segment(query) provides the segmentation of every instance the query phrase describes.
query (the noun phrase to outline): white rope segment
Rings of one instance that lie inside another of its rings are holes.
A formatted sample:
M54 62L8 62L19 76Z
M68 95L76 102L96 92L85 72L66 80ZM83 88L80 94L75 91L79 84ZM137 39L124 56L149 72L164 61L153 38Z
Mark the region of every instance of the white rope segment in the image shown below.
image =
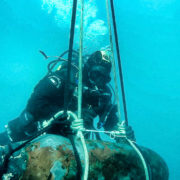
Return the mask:
M108 0L106 0L106 6L107 16L109 31L110 45L111 43L112 57L113 62L112 65L113 63L114 78L115 84L116 96L118 108L119 122L117 126L118 126L118 131L122 133L120 134L124 134L123 135L122 137L125 138L136 152L140 158L142 162L144 169L146 180L149 180L149 174L146 162L142 154L139 150L134 144L134 143L136 143L131 140L127 138L126 133L124 121L121 121L120 116L121 118L120 109L120 105L118 91L117 79L115 63L114 55L113 51L114 52L113 46L112 35L110 19L109 7Z
M79 68L78 85L78 118L73 121L72 125L72 129L77 130L77 137L79 137L81 141L83 147L84 155L84 168L83 175L82 179L85 180L89 179L88 178L89 164L89 158L88 151L86 145L86 144L82 130L84 129L83 125L82 112L82 69L83 59L82 55L83 47L83 28L84 6L84 0L81 0L81 12L80 29L80 36L79 59Z

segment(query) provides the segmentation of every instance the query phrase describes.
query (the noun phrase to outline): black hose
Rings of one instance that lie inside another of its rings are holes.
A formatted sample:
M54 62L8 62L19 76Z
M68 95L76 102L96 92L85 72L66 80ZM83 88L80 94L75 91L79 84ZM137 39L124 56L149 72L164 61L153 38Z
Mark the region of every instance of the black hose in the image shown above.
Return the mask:
M82 167L80 157L78 152L74 141L74 137L73 136L69 134L68 137L72 145L75 157L77 165L77 169L76 180L80 180L82 175Z
M72 58L73 46L74 36L75 26L76 14L77 4L77 0L73 0L73 4L72 15L71 23L70 36L69 45L68 60L67 78L66 80L64 97L64 114L68 114L67 113L69 102L69 89L70 81L71 65Z
M69 45L68 58L68 62L67 77L65 86L64 103L64 115L68 114L67 113L69 102L69 91L70 81L71 65L72 58L73 46L74 36L75 24L76 16L77 4L77 0L73 0L73 5L72 14L71 25L70 36ZM77 180L81 179L82 169L80 159L72 136L69 136L69 138L72 144L75 155L77 162L77 174L76 176Z
M119 48L118 37L116 23L115 15L114 6L113 0L110 0L111 4L111 8L112 14L113 24L115 37L116 47L118 62L119 72L120 80L121 88L123 103L124 110L125 120L126 125L128 126L128 120L127 109L126 105L125 92L124 87L123 76L121 63L120 54L120 50Z
M9 153L4 157L4 161L2 167L2 169L0 171L0 179L2 179L3 174L7 173L9 161L11 156L12 156L12 154L18 151L23 148L29 143L33 140L38 137L44 133L48 132L48 130L49 130L53 127L55 122L53 123L46 127L41 130L39 130L36 134L32 136L26 141L14 149L13 150L9 144L10 149L11 148ZM58 123L58 125L62 125L60 126L64 127L62 126L68 124L66 117L62 117L62 119L57 120L56 123ZM63 132L63 128L62 129Z
M53 69L57 64L58 62L62 61L61 58L70 51L68 50L65 51L61 54L57 60L51 61L48 65L48 73L51 73ZM72 49L72 52L77 54L78 55L80 54L76 51Z
M59 57L62 57L70 51L68 50L67 50L63 52ZM72 49L72 52L77 53L75 54L79 55L79 52L76 51Z
M49 63L47 69L48 67L48 74L51 74L52 72L52 71L59 61L60 62L68 62L68 60L64 59L63 59L59 57L59 58L54 60ZM74 68L78 71L79 71L79 68L73 63L71 63L71 66Z

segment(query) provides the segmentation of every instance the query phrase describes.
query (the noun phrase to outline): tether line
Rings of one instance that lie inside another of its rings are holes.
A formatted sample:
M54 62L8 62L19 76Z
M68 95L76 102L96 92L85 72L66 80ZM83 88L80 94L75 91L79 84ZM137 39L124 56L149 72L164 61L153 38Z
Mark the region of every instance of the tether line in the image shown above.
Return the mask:
M80 34L79 47L80 45L79 50L79 69L78 84L78 118L81 119L82 117L82 68L83 60L82 55L83 51L82 53L83 49L83 26L84 10L84 0L81 0L81 13L80 28Z
M110 43L112 54L112 64L113 72L115 87L115 97L117 104L118 111L118 115L119 123L121 123L121 119L120 104L119 94L118 87L117 75L115 61L114 53L114 49L112 37L112 32L111 27L110 16L109 9L108 0L106 0L106 5L107 17L109 32L109 37Z
M119 73L120 78L121 90L122 94L123 106L124 110L125 122L127 126L128 124L128 120L127 111L126 104L125 93L124 86L123 77L122 68L120 56L120 50L119 48L118 37L116 23L115 15L114 6L113 0L110 0L111 8L112 16L114 31L115 38L116 48L118 61Z

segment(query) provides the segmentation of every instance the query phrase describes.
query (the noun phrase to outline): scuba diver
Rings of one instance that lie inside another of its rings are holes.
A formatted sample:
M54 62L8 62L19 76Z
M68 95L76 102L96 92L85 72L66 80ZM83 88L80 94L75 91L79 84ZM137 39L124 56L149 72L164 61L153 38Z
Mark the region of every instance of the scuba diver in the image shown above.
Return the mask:
M3 153L6 154L7 152L6 146L15 142L23 141L27 140L36 133L41 126L41 122L50 118L54 116L59 111L63 110L64 100L64 90L67 73L67 62L63 62L56 71L48 73L35 87L33 92L28 102L26 107L20 115L20 116L13 120L9 122L6 128L6 131L0 134L0 167L3 160ZM90 55L83 67L83 75L82 106L82 116L84 123L84 127L87 129L94 129L93 122L94 119L99 116L98 128L102 127L107 131L117 130L118 119L116 114L117 110L117 106L112 102L112 94L111 90L108 85L111 80L110 74L112 65L111 62L111 56L109 51L105 50L103 51L97 51ZM71 70L69 92L68 110L77 113L77 86L78 70L76 67L72 66ZM58 133L61 128L61 125L52 128L48 133ZM132 129L130 128L129 135L131 139L133 133ZM85 134L85 138L88 138L89 134ZM100 136L95 136L100 140Z

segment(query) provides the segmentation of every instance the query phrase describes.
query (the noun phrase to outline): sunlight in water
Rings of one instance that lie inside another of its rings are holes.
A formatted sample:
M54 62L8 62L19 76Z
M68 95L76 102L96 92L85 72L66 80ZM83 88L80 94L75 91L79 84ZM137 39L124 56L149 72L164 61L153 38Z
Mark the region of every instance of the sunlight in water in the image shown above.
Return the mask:
M101 39L97 37L106 35L108 31L107 26L103 20L98 18L97 16L98 10L96 3L96 1L89 0L85 2L84 9L85 9L84 14L84 37L87 44L92 43L98 44L100 40ZM69 19L71 19L72 0L42 0L42 9L46 11L47 11L48 14L54 14L54 17L55 21L59 27L64 28L65 28L69 27L70 23ZM79 29L80 19L81 8L80 4L80 0L78 0L77 15L76 23L76 27L77 31ZM99 40L96 42L97 38Z

